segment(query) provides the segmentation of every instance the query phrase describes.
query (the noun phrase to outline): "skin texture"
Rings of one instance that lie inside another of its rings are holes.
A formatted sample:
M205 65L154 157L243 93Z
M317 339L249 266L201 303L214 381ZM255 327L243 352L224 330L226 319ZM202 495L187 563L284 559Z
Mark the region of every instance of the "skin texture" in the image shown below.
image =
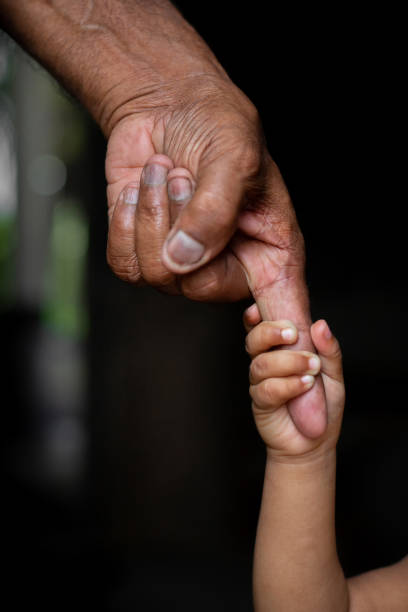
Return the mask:
M269 358L252 372L255 419L269 449L255 560L255 596L257 610L350 610L358 612L406 610L406 562L352 579L348 594L335 550L333 506L335 461L333 449L339 428L339 379L329 371L339 357L329 349L336 345L322 339L324 324L318 323L310 329L308 298L303 275L304 261L303 241L286 187L277 168L267 152L256 108L232 82L202 39L167 0L0 0L0 24L30 53L36 57L88 110L108 138L106 165L110 227L107 254L112 269L119 277L136 284L148 283L164 291L183 294L194 300L237 300L252 293L257 304L245 314L248 325L271 319L290 318L298 333L289 348L301 351L292 358L286 353L280 377L293 367L295 378L306 364L315 343L321 358L322 379L317 377L312 387L291 388L276 395L259 377L272 375L277 362ZM172 240L180 229L191 260L182 259ZM390 585L395 595L390 603Z
M110 223L107 257L112 270L121 278L137 285L147 283L169 293L181 293L192 299L205 301L238 300L252 293L264 319L291 318L299 328L298 348L312 351L308 299L303 273L304 263L303 240L286 187L278 169L267 152L258 113L245 94L234 85L202 39L169 2L161 0L0 0L0 18L3 27L47 68L81 101L98 123L108 139L106 162L107 193ZM309 402L295 398L290 405L291 417L300 431L312 438L320 435L326 427L327 415L322 385L319 381L309 393ZM187 249L181 253L177 238L182 238ZM135 190L129 192L129 184L140 191L137 208ZM131 202L133 213L125 206Z
M335 492L336 446L340 431L345 397L340 347L324 320L313 323L310 330L317 354L286 350L297 341L298 331L292 321L257 322L261 318L257 306L247 310L244 316L244 323L248 332L246 348L252 359L250 371L250 393L256 426L266 446L266 469L254 556L254 600L256 612L313 612L402 612L408 608L408 557L389 567L380 569L346 580L338 559L336 547L334 506ZM288 400L302 395L315 385L317 372L320 372L328 406L328 426L323 435L313 440L303 435L294 425L288 410Z

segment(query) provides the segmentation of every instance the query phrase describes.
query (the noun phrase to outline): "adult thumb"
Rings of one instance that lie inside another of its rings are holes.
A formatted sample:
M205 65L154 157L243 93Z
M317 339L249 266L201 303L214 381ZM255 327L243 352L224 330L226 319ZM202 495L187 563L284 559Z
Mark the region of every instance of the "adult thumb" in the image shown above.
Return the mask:
M236 155L229 154L217 159L200 170L197 177L197 188L190 202L183 208L167 238L163 248L162 257L164 264L172 271L178 274L188 273L202 266L211 260L222 251L236 230L238 216L242 205L248 182L249 170L238 161Z

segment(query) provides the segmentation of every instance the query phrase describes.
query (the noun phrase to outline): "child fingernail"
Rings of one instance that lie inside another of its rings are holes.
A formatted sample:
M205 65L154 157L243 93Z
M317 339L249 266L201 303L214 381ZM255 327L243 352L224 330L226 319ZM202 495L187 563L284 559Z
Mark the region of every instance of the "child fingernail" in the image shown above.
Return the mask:
M314 376L310 375L306 375L301 378L301 382L306 386L311 386L314 382L315 379Z
M308 362L310 370L317 373L319 371L320 367L320 361L318 357L311 357Z
M296 331L292 328L286 328L282 330L281 331L281 336L284 340L288 341L292 341L295 340L296 336Z
M326 327L324 331L324 337L328 340L330 340L332 337L332 333L329 326L328 325L326 321Z

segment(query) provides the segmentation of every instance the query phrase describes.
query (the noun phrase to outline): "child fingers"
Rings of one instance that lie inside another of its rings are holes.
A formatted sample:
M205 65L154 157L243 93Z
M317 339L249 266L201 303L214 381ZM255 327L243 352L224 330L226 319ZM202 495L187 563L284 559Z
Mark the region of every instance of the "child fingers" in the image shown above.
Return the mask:
M292 322L285 320L279 321L263 321L251 329L248 334L246 340L246 349L252 358L268 350L273 347L285 344L292 344L297 340L298 334L297 330Z
M342 355L340 346L338 341L333 335L326 321L324 320L319 320L312 325L311 330L311 334L312 340L318 352L321 362L321 372L333 379L342 382L343 380Z
M258 307L256 303L254 303L244 311L243 316L243 323L247 334L254 326L259 324L262 320Z
M283 405L287 402L308 390L313 386L315 379L313 375L306 375L302 376L293 376L282 378L269 378L256 385L250 385L250 395L253 401L258 407L263 409L272 408L276 409Z
M250 368L250 384L257 384L266 378L288 376L295 374L300 375L306 374L315 375L320 371L320 360L317 355L304 351L280 350L260 354L253 359Z

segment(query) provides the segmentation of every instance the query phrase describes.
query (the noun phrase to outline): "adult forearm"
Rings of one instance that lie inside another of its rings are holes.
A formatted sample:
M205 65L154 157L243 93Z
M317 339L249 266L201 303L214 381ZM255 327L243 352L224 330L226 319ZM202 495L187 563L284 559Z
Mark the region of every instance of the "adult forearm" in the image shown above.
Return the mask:
M113 125L126 113L126 101L138 99L142 110L145 97L152 104L155 97L152 93L164 83L179 81L192 76L206 73L226 77L224 72L203 40L167 0L18 0L0 0L0 23L21 45L41 63L75 96L83 103L108 136Z
M268 458L266 467L264 489L256 542L254 562L254 596L256 612L288 612L328 612L348 612L349 608L347 584L337 557L334 521L335 473L335 453L329 454L307 464L291 464Z

